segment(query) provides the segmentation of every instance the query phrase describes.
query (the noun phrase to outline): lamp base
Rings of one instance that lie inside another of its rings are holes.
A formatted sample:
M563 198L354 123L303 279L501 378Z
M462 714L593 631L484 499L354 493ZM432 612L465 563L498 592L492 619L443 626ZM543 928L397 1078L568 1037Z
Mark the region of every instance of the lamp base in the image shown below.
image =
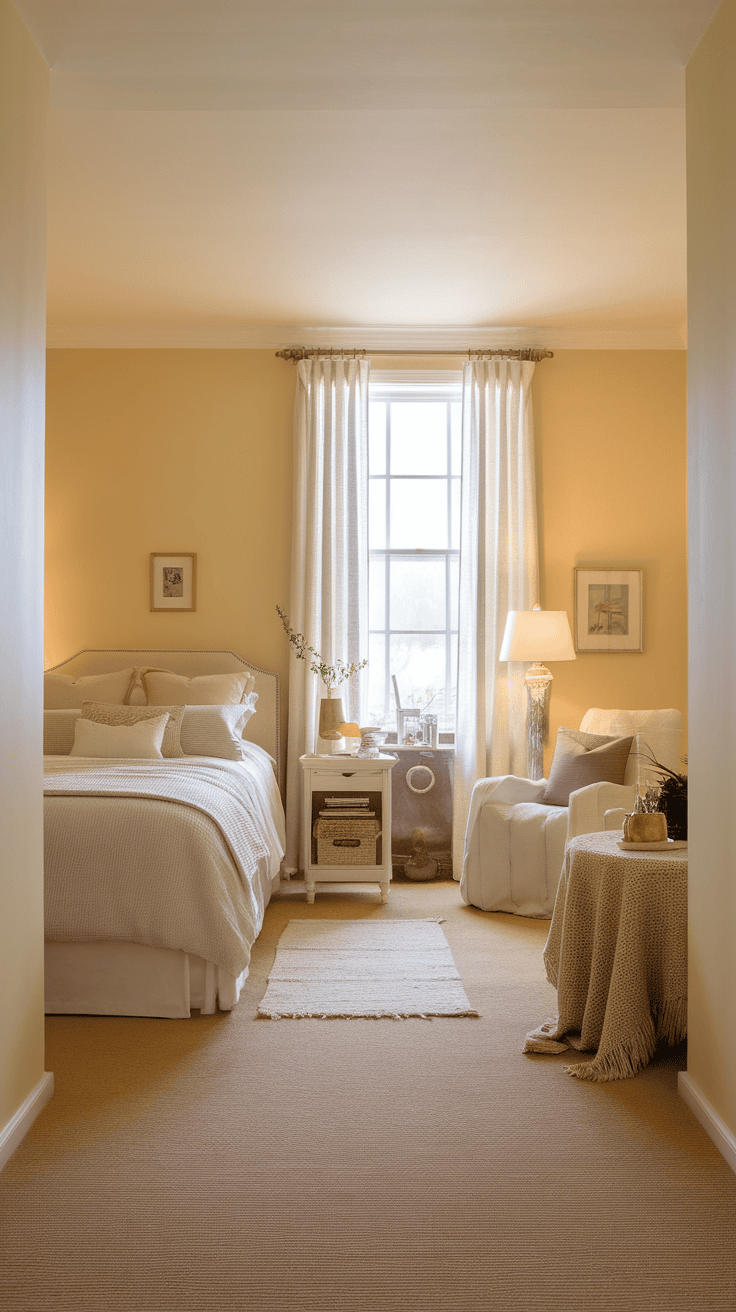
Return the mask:
M528 696L528 708L527 773L529 778L536 780L544 777L543 749L549 738L549 712L550 686L553 677L549 669L537 662L528 669L525 678Z

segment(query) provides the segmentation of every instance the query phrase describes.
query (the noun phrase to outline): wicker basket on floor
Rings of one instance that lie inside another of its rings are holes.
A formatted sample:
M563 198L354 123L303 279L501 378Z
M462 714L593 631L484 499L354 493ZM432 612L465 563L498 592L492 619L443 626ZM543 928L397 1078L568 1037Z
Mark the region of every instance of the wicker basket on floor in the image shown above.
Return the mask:
M380 823L373 817L330 817L319 817L314 823L313 834L317 840L317 865L338 866L377 865L377 840L380 835Z

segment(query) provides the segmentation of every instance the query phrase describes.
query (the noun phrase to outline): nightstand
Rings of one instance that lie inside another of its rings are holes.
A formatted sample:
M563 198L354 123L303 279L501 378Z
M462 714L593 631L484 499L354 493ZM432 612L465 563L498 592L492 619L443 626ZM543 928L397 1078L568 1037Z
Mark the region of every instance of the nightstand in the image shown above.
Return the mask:
M305 755L300 758L303 773L302 858L308 903L314 903L316 883L354 882L379 884L382 904L387 901L392 872L391 851L391 771L398 758L388 755L366 758L343 755L327 756Z

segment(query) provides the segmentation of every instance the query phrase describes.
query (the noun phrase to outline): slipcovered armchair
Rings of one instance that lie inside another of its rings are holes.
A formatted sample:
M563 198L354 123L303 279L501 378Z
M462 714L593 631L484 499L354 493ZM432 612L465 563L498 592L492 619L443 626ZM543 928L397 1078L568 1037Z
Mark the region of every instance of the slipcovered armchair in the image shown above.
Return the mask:
M596 782L570 791L567 806L541 801L555 775L561 777L558 761L562 736L570 731L560 730L549 781L507 776L478 780L473 790L467 828L460 890L464 902L487 911L500 911L530 917L551 918L567 841L573 837L618 826L622 811L632 811L638 782L659 777L651 766L651 757L670 769L679 770L682 734L682 714L676 710L603 710L595 708L586 712L579 730L570 736L582 741L587 734L614 739L632 738L622 783ZM606 811L618 812L607 822Z

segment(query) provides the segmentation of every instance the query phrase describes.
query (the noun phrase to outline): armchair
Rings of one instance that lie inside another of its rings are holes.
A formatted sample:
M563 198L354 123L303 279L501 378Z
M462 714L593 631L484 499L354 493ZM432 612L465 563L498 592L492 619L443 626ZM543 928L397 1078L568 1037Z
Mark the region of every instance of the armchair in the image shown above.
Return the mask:
M478 780L473 790L467 827L460 891L464 902L488 911L500 911L531 917L551 919L567 841L573 837L610 828L619 816L606 818L606 812L632 811L638 781L655 776L646 758L650 755L670 769L679 769L683 717L678 710L603 710L596 708L587 711L580 725L581 731L618 737L634 736L622 785L603 782L590 784L571 793L567 807L547 805L541 802L548 781L507 776Z

